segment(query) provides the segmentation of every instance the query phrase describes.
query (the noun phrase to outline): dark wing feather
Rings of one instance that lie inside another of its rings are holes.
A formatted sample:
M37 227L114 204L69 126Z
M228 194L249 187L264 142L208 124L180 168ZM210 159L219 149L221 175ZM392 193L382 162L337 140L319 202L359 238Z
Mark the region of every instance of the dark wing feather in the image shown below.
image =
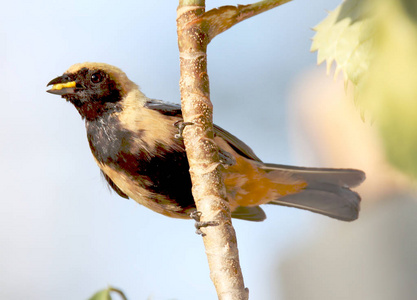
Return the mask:
M260 206L246 207L239 206L231 213L232 217L236 219L240 219L250 221L255 221L257 222L262 221L266 219L266 215Z
M174 116L182 118L181 106L179 104L169 103L160 100L148 99L143 106L149 109L155 110L159 112L164 115L170 116Z
M216 125L214 125L214 131L216 136L220 137L226 141L236 152L242 156L255 161L262 162L260 158L256 156L252 149L239 139L230 133L220 127Z

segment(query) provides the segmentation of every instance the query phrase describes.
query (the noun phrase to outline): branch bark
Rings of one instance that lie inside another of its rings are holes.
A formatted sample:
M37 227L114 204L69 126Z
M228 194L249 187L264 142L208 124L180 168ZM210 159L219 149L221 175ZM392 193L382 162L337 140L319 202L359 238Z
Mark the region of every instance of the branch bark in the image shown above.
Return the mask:
M193 122L193 126L186 126L183 133L184 141L190 166L190 173L193 185L192 190L197 209L202 212L201 221L216 221L220 225L203 229L207 233L203 238L211 274L211 278L215 286L219 299L248 299L248 292L245 288L239 262L236 236L231 221L230 210L226 198L226 192L221 173L217 146L214 141L212 118L212 106L209 96L209 80L207 72L207 56L206 51L209 40L204 24L197 22L190 26L190 22L204 14L205 6L203 1L196 1L195 5L188 5L190 1L180 1L177 13L178 41L180 53L180 68L181 72L180 85L182 108L184 122Z
M207 72L207 47L210 41L217 35L243 20L291 0L265 0L251 5L225 6L205 12L205 0L179 0L179 5L177 11L177 23L178 43L180 55L180 85L182 109L184 122L191 122L193 126L186 126L183 133L184 142L190 167L190 174L193 186L192 191L197 210L201 212L201 222L212 221L218 222L218 226L207 227L203 229L206 234L203 238L210 269L210 275L220 300L247 300L249 292L245 287L239 261L236 235L231 222L231 214L222 177L222 166L219 162L218 148L214 140L212 117L213 107L210 101L209 80Z

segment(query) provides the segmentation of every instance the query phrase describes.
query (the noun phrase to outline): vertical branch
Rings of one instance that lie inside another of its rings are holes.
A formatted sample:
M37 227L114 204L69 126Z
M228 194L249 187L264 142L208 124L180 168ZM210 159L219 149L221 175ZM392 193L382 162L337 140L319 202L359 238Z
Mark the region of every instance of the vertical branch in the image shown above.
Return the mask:
M179 0L179 5L177 11L177 23L178 43L180 54L180 69L181 73L180 84L183 117L185 122L194 124L185 128L183 136L190 168L190 173L193 186L192 191L197 208L202 214L201 222L214 221L220 225L204 228L207 235L203 237L210 269L212 280L216 288L219 299L226 300L248 300L248 289L245 289L239 261L236 236L231 221L230 207L226 199L226 192L222 177L221 168L219 161L218 147L214 141L212 118L212 105L210 101L209 80L207 72L207 47L211 39L240 22L251 17L288 2L292 0L265 0L249 5L225 6L205 12L205 0Z
M219 299L237 299L241 300L248 299L248 292L245 288L239 262L236 236L231 221L230 209L226 199L226 192L223 181L221 171L222 166L219 162L218 148L214 141L212 118L212 105L210 101L209 82L207 71L207 57L206 50L209 42L208 27L207 22L193 22L205 13L205 0L180 0L177 12L178 43L180 54L180 68L181 72L180 85L183 117L185 122L190 122L194 124L185 128L183 136L190 167L190 173L193 185L192 191L197 208L202 214L202 221L216 221L219 225L202 229L207 233L203 238L210 269L210 276L216 288Z

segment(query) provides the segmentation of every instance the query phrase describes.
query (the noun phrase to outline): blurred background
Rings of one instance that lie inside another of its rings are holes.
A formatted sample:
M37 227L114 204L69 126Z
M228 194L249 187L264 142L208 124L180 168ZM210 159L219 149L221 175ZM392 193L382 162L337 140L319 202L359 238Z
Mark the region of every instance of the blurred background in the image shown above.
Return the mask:
M75 63L89 61L106 62L120 67L149 97L179 103L179 68L176 35L176 1L138 1L119 2L109 1L74 1L70 3L47 1L17 1L4 4L0 13L0 167L1 204L0 209L0 299L86 299L109 284L122 289L129 299L171 300L176 299L217 299L211 282L202 240L197 236L192 222L164 217L111 193L102 179L88 147L84 125L75 109L63 100L45 92L47 82ZM252 299L413 299L417 292L413 279L417 277L416 205L409 181L387 164L372 124L362 122L360 115L343 89L343 83L326 77L324 67L316 67L316 54L309 52L314 26L339 4L340 0L298 0L243 22L217 37L209 44L208 65L215 122L243 140L266 162L308 166L360 168L366 171L368 179L360 189L363 211L358 222L345 223L296 209L272 206L265 208L268 218L265 222L256 223L234 220L244 278ZM207 1L208 8L224 5L224 1Z

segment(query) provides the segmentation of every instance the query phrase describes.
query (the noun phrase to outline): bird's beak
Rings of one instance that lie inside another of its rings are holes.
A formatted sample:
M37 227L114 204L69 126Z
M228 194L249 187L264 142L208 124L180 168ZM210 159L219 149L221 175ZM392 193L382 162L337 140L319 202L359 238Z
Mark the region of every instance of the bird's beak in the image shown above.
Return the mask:
M64 95L74 93L76 86L76 81L71 81L69 77L65 75L56 78L50 81L47 85L48 86L53 85L51 89L47 90L47 92L54 94L60 95Z

